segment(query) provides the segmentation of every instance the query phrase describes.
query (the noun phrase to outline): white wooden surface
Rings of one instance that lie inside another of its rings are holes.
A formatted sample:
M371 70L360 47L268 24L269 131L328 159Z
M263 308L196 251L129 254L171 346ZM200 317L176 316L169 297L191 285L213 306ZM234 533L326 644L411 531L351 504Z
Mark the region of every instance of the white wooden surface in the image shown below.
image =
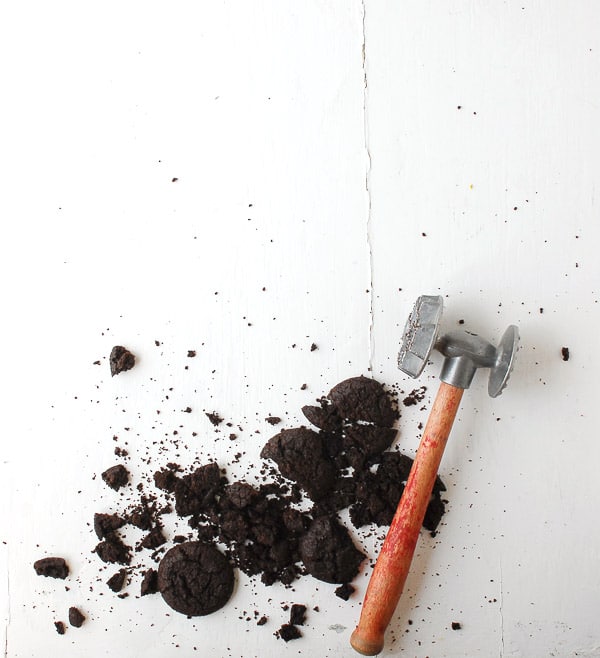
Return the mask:
M384 654L408 656L599 656L600 538L597 523L599 303L597 180L600 169L600 8L592 0L503 2L275 1L85 3L62 1L4 3L0 9L0 168L3 371L1 600L5 656L352 656L347 640L357 620L369 570L357 578L359 592L348 604L335 598L329 586L305 577L291 589L254 585L243 576L230 604L212 616L193 621L170 614L158 596L113 600L99 579L89 522L95 511L113 509L118 497L92 477L114 462L112 434L127 435L135 478L169 458L217 457L235 475L253 474L261 446L274 430L262 421L269 413L283 416L288 427L302 422L298 410L345 377L371 372L384 383L413 387L394 367L402 326L415 298L422 293L445 295L447 327L464 318L466 328L495 340L509 323L519 324L523 343L509 387L497 401L488 398L481 373L466 395L440 471L448 487L449 509L438 537L423 536ZM315 604L302 640L285 645L271 635L286 618L279 603ZM243 426L241 464L231 465L231 446L216 439L202 411L214 409ZM36 577L31 565L41 554L65 555L74 571L67 585ZM135 369L111 380L105 358L114 344L128 345L140 358ZM414 453L426 411L409 409L399 421L401 448ZM77 603L89 617L85 626L58 637L51 624ZM176 455L159 454L156 442L176 429L187 439ZM271 617L263 629L238 618L254 608ZM430 403L441 363L437 356L424 377ZM361 541L372 558L380 544ZM571 360L561 361L562 346L570 347Z

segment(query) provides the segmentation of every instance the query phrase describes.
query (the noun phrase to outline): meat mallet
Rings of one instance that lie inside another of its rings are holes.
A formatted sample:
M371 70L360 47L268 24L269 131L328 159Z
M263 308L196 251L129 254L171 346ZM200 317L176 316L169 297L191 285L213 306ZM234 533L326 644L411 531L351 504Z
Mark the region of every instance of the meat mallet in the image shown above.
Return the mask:
M478 368L489 368L488 394L496 398L503 390L509 377L518 345L518 328L511 324L504 333L497 347L473 333L463 330L454 331L440 335L440 324L443 307L442 296L423 296L419 297L407 321L398 358L398 366L403 372L415 378L421 374L434 347L445 356L440 377L441 383L420 442L407 482L369 582L358 625L351 637L351 646L362 655L374 656L384 648L384 635L402 593L445 446L464 391L469 387Z

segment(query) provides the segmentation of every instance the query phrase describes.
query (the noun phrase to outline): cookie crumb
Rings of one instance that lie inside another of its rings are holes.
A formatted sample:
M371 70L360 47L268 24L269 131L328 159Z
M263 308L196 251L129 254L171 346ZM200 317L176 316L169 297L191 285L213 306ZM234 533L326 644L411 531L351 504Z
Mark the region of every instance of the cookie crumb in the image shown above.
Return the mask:
M223 422L223 419L218 413L214 412L206 412L205 414L213 425L216 426Z
M101 474L101 477L108 486L116 491L127 484L129 480L129 473L125 466L118 464L108 469Z
M290 619L289 623L292 625L304 625L306 614L306 606L301 604L292 604L290 612Z
M74 627L80 628L84 622L86 618L77 607L71 606L68 612L69 624Z
M106 583L111 590L116 593L121 591L126 581L127 575L126 569L121 569L112 576L109 579Z
M61 579L65 579L69 573L69 569L64 559L59 557L47 557L36 561L33 565L37 575Z
M298 639L303 636L299 629L295 626L291 624L283 624L280 629L276 632L276 636L281 639L285 641L286 643L292 640Z
M152 569L148 569L145 573L141 585L140 596L144 596L156 593L158 592L157 570Z
M345 583L347 584L342 585L335 590L335 595L344 600L348 601L352 593L354 593L355 589L350 583Z
M122 346L114 346L111 351L109 360L111 376L114 376L122 372L127 371L133 368L135 364L135 356L126 348Z

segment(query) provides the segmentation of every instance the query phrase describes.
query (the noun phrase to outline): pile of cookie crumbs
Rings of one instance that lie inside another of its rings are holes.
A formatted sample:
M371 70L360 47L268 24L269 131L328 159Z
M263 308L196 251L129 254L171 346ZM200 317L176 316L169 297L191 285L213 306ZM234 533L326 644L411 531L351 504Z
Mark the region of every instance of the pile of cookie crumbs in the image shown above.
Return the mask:
M99 542L92 550L102 563L120 566L105 582L106 587L124 599L128 594L121 591L134 573L141 572L139 596L160 593L167 606L190 617L211 614L225 605L233 592L236 568L268 586L277 581L289 587L295 579L309 575L321 581L338 585L333 593L346 602L355 590L351 584L366 556L356 546L348 528L341 522L339 512L348 508L350 521L355 528L390 525L412 465L412 459L392 447L397 435L395 425L400 416L396 397L376 380L361 376L342 381L312 405L301 407L309 426L282 429L267 441L259 454L263 461L259 486L242 479L230 481L225 469L214 461L192 466L169 461L149 475L154 488L148 493L141 481L134 489L139 495L123 510L95 513L92 526ZM274 635L286 642L300 638L306 614L306 605L292 604L288 621ZM446 488L438 476L423 525L434 536L446 504L441 495ZM45 557L34 563L36 574L65 580L70 568L61 557ZM117 463L100 473L105 485L116 491L132 483L130 474L124 463ZM108 359L112 377L135 367L135 357L126 347L115 346ZM162 518L172 514L187 521L189 533L168 538ZM121 531L131 525L145 533L134 547L126 543ZM87 618L76 606L68 610L69 625L79 629ZM424 399L426 388L421 386L402 399L405 406L416 405ZM204 412L213 426L217 429L225 420L215 411ZM140 554L148 550L158 569L144 567ZM279 416L269 416L264 420L273 427L283 422ZM117 445L114 455L127 460L128 450ZM256 625L266 625L268 617L255 611ZM65 622L55 621L56 633L65 634ZM237 434L229 431L229 439L235 441ZM196 356L195 350L187 351L188 358ZM191 414L191 406L182 411Z

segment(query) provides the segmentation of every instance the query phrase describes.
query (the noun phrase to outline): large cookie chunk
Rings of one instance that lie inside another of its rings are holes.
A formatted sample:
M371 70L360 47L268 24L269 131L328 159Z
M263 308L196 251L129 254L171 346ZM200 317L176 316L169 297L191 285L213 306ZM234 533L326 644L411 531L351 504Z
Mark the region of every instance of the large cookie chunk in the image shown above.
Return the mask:
M335 407L340 417L349 421L366 421L381 427L391 427L399 416L381 383L374 380L361 376L344 380L331 390L328 397Z
M261 458L273 460L277 464L282 475L287 478L295 481L304 488L313 501L318 501L331 491L335 480L335 466L326 453L322 437L314 431L304 428L296 428L282 431L270 439L261 451Z
M358 574L358 568L365 556L354 545L348 531L333 518L329 516L323 516L314 520L308 531L302 538L300 542L300 553L304 564L308 572L317 579L327 582L341 584L349 582Z

